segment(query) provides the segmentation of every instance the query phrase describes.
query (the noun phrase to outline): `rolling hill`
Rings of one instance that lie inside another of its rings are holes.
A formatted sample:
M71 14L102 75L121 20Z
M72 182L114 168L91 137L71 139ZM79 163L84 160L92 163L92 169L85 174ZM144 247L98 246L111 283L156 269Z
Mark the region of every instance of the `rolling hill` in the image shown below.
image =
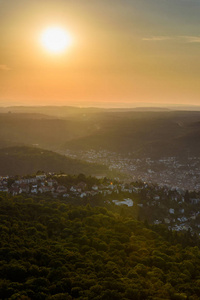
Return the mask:
M44 109L40 110L35 108L35 112L29 113L0 113L0 147L19 146L29 146L36 145L43 148L55 151L70 149L73 151L94 149L96 150L103 149L127 155L128 154L138 158L143 157L150 157L159 158L165 156L174 156L183 157L189 153L194 156L198 155L200 148L200 112L184 111L135 111L86 109L69 109L68 116L65 108L65 118L43 114ZM55 114L60 114L57 110Z
M12 147L0 149L0 176L13 175L23 175L36 173L39 169L46 172L58 172L62 171L68 174L76 174L83 173L87 175L107 175L111 174L107 167L95 164L91 164L77 160L72 159L53 152L41 149L30 147Z

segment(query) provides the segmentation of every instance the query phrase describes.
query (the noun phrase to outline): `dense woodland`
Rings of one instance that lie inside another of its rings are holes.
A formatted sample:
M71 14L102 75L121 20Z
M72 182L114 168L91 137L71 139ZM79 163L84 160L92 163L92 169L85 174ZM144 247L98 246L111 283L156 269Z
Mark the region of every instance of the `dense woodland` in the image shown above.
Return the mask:
M177 300L187 299L194 300L200 298L200 251L197 243L193 239L189 232L182 235L168 231L164 226L153 226L137 221L122 209L108 210L104 207L78 206L67 204L63 201L44 196L30 198L22 195L13 197L2 193L0 200L0 229L1 233L0 248L0 291L1 299L106 299L121 299L125 300L132 299L172 299Z

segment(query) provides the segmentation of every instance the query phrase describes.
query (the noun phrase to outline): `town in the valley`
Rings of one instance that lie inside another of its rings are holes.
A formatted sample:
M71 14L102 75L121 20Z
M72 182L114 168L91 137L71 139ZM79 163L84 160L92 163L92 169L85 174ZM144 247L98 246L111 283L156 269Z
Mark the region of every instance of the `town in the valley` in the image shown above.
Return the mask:
M122 209L127 209L141 220L146 220L151 224L159 225L163 224L173 231L190 231L191 233L200 235L200 192L184 190L177 187L172 187L147 183L141 180L130 182L121 182L115 179L112 183L110 179L102 178L87 177L82 174L74 176L63 174L48 173L38 172L37 174L28 176L21 177L17 176L13 177L0 177L0 193L8 193L17 197L22 194L33 197L50 196L51 199L61 199L67 203L84 204L89 203L92 205L103 205L107 206L113 205Z
M114 152L108 151L103 149L98 151L93 149L86 151L75 151L67 150L61 153L72 158L77 158L89 162L93 163L97 163L108 166L110 170L116 170L121 172L125 174L134 181L139 180L150 183L156 183L159 185L167 186L176 188L180 188L186 190L200 190L200 157L190 156L190 153L187 153L186 158L182 159L175 157L163 157L159 159L154 159L149 157L139 158L135 158L133 153L128 153L128 155L124 155Z

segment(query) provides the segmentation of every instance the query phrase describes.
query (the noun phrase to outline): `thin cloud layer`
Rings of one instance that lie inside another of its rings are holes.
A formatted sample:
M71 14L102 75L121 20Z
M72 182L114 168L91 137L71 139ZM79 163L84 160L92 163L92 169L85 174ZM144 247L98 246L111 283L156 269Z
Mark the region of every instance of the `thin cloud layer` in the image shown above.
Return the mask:
M172 38L168 36L154 36L150 37L146 37L141 40L148 41L162 41L171 40Z
M168 40L175 41L179 41L179 42L181 41L187 43L200 43L200 36L170 36L172 37L168 36L152 36L150 37L146 37L141 39L144 41L151 41L155 42L170 41Z
M4 64L0 64L0 71L10 71L11 70L8 66Z
M182 37L187 41L185 42L192 43L200 43L200 36L186 36Z

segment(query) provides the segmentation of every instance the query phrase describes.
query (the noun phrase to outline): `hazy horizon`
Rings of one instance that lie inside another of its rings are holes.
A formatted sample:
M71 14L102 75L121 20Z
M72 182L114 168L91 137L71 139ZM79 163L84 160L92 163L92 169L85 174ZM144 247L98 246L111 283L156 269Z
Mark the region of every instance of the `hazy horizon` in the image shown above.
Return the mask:
M9 102L7 103L2 103L0 104L0 108L4 109L25 107L30 108L54 107L68 107L81 108L114 109L146 109L159 109L180 110L200 110L200 105L195 105L171 103L145 103L141 102L141 103L113 102L93 102L76 103L64 104L50 104L52 105L44 104L37 104L21 102L15 103Z

